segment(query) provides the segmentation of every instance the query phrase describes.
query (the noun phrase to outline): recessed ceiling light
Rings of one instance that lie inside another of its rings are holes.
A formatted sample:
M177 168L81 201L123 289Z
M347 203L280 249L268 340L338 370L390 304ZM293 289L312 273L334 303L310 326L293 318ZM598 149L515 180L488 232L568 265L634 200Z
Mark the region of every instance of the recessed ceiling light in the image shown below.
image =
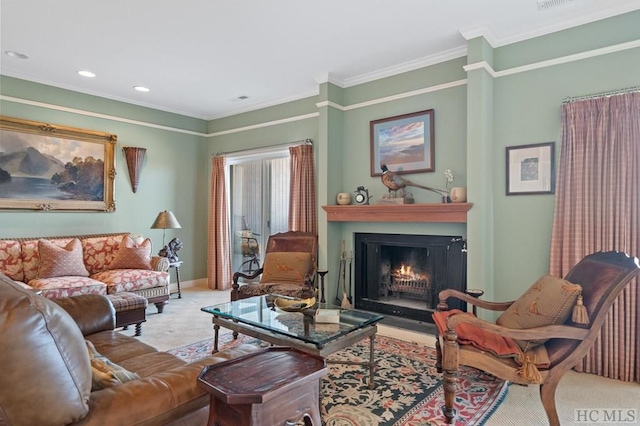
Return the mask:
M134 88L136 91L143 92L149 92L150 90L149 88L142 86L134 86Z
M28 56L19 52L13 51L5 51L5 54L10 57L20 59L28 59Z
M93 78L97 76L92 72L87 70L81 70L77 72L79 73L78 74L84 77Z

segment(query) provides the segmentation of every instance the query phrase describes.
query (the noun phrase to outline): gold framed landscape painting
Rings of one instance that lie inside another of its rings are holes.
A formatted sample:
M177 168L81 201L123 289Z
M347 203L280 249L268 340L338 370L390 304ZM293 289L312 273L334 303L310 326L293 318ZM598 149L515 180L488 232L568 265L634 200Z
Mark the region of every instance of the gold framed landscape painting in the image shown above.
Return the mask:
M382 175L381 164L385 164L389 169L398 174L435 171L434 109L370 121L371 165L371 177Z
M51 211L115 211L114 189L115 171L115 163L114 154L118 136L107 133L8 117L0 116L0 210L13 209Z

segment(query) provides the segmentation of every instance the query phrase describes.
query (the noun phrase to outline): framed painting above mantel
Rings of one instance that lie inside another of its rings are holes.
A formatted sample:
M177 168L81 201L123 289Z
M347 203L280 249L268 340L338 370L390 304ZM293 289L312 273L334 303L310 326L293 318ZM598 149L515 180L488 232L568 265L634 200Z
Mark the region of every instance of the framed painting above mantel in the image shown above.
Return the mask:
M402 174L422 172L435 172L434 109L370 121L371 167L371 176L382 176L381 164L385 164L397 174Z
M114 189L115 171L115 163L114 154L118 136L107 133L8 117L0 116L0 209L5 210L9 209L55 211L97 211L110 212L115 211Z

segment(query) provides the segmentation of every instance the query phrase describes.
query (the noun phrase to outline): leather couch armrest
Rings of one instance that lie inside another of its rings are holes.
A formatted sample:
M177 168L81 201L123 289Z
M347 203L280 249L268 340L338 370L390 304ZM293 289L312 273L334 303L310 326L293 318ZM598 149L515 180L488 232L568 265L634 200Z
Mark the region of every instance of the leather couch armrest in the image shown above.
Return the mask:
M93 294L88 294L59 299L52 300L66 310L78 325L84 336L96 333L101 331L112 330L115 328L115 309L112 304L106 296Z

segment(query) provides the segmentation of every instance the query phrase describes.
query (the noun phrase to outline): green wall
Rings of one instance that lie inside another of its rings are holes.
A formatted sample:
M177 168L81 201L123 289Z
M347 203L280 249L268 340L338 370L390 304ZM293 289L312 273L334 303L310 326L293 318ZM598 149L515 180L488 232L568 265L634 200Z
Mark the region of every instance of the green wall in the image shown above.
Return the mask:
M434 187L444 187L444 169L452 169L456 179L453 186L468 186L468 201L474 203L467 224L327 223L325 212L319 207L320 268L331 270L327 279L329 296L334 295L340 243L345 240L348 251L353 249L353 232L381 232L411 234L463 235L469 239L468 286L486 290L488 299L507 300L517 297L539 276L548 271L549 246L554 206L554 195L505 196L505 146L555 141L558 155L560 147L560 111L563 98L640 85L640 24L640 12L634 12L564 31L496 48L481 37L468 41L468 56L355 86L343 88L331 83L319 84L318 95L209 122L3 77L2 94L194 131L194 135L3 101L1 114L116 133L121 145L145 146L149 149L138 193L132 194L121 151L117 150L116 213L77 213L1 212L0 235L38 235L126 230L152 236L159 247L162 232L148 229L159 210L173 209L184 228L167 232L168 237L179 236L184 242L185 280L206 277L206 231L211 155L291 142L308 138L313 139L317 170L319 205L334 204L337 192L353 192L358 185L367 187L375 200L386 192L378 177L370 177L369 121L429 109L435 109L436 172L406 175L408 179ZM413 193L418 203L439 202L436 195L416 188Z
M181 116L3 76L0 81L3 98L0 104L1 115L112 133L118 136L115 158L116 166L115 193L116 211L111 213L95 212L0 211L0 237L49 236L127 231L152 237L154 254L162 248L162 231L149 229L157 214L164 209L173 211L181 225L182 229L166 230L166 242L176 236L185 244L179 255L186 262L181 269L181 279L189 280L206 276L206 234L201 231L206 222L208 176L197 165L202 157L206 130L206 121ZM135 146L147 148L137 193L132 192L122 146ZM119 122L117 117L194 132L201 136L148 127L144 125ZM8 100L4 97L18 98L78 110L69 112L56 110L46 105L35 106ZM107 114L115 119L92 117L84 113Z
M502 300L511 300L518 297L540 275L547 272L549 267L549 251L555 199L553 195L506 196L504 156L506 146L556 141L556 165L560 154L561 136L561 107L564 97L585 95L640 85L640 48L636 48L496 78L494 82L494 151L496 171L494 178L495 294ZM495 49L494 56L497 71L562 57L640 40L640 12L635 12L558 33Z

